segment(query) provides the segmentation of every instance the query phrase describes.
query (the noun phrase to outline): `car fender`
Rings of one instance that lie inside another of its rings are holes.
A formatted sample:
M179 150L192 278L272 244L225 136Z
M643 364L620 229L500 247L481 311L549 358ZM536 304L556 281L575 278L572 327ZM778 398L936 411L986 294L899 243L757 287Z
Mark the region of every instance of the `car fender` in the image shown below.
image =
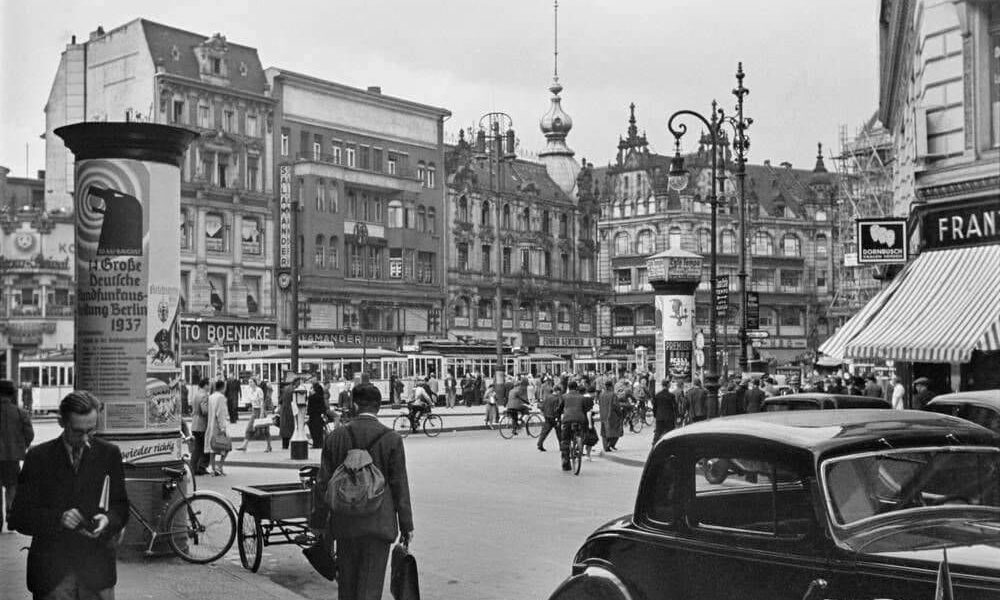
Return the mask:
M550 596L549 600L634 600L632 596L625 585L610 569L610 565L586 564L575 564L573 568L574 574L565 580Z

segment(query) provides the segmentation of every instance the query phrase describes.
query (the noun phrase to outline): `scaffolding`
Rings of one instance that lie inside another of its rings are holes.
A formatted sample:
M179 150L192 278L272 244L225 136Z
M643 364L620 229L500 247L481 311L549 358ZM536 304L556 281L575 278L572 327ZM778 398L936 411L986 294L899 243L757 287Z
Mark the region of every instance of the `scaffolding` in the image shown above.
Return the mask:
M870 266L857 264L857 244L855 238L855 221L860 218L887 217L892 215L892 180L893 140L890 132L873 116L850 137L846 125L840 125L840 152L830 157L837 174L837 200L839 208L837 212L837 245L834 258L834 278L836 293L827 316L835 325L848 318L863 306L879 291L881 284L874 278Z

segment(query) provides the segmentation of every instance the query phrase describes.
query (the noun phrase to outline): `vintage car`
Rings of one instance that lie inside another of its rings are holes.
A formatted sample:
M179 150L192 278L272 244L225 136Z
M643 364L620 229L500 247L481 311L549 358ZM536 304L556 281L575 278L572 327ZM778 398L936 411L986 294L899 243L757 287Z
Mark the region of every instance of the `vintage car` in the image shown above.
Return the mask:
M762 412L773 412L793 410L838 409L858 408L891 409L890 403L883 399L864 396L858 396L817 392L804 392L793 394L775 396L765 399L761 407Z
M569 576L551 596L551 600L588 599L627 600L684 599L800 599L819 579L825 582L820 599L934 599L938 569L946 549L956 599L981 600L1000 598L1000 436L963 419L922 411L819 410L753 414L714 419L682 427L660 438L647 458L633 513L608 522L589 536L577 553ZM756 465L754 482L732 478L714 486L697 475L702 464L718 457Z
M969 391L946 394L935 397L926 405L925 410L954 416L968 420L983 426L995 432L1000 434L1000 388L991 390Z

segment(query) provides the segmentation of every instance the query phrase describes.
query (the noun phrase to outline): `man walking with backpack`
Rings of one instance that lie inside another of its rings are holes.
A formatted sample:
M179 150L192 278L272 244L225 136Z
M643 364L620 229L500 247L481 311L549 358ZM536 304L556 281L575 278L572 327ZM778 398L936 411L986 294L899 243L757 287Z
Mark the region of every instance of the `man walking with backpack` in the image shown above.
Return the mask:
M314 510L310 518L310 525L336 540L338 564L338 596L340 600L376 600L381 598L390 546L398 537L405 546L413 539L413 524L405 456L402 438L377 420L376 416L381 404L381 393L371 383L364 383L352 389L352 396L358 415L349 425L334 430L326 439L322 451L320 469L315 487Z

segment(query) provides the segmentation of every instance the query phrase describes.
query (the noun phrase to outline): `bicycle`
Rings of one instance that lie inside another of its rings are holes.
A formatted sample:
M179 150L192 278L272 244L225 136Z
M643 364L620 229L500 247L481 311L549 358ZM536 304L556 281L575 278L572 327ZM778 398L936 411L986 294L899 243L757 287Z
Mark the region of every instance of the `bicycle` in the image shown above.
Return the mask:
M430 437L437 437L441 432L443 428L443 421L441 417L432 413L421 413L416 418L416 425L415 429L412 425L408 411L394 418L392 428L403 437L406 437L417 430L422 430L424 434Z
M505 439L509 439L518 434L522 426L530 438L537 438L544 422L541 412L536 407L532 405L528 414L524 414L516 425L509 411L505 411L498 424L498 429L501 436Z
M624 424L628 425L629 429L632 433L640 433L645 425L644 416L642 413L642 409L638 406L629 406L626 410L623 420Z
M164 497L169 496L176 489L181 494L169 503L163 514L163 528L157 528L146 519L130 500L129 513L151 535L144 555L154 555L153 546L160 537L165 537L173 553L185 561L197 564L211 563L223 556L231 549L236 537L236 512L229 500L216 492L204 490L185 493L178 483L188 477L193 485L194 479L186 462L182 468L163 467L162 471L168 478L126 478L130 481L162 482ZM135 467L134 463L125 462L126 466Z
M569 446L569 456L571 468L575 475L579 475L582 465L584 454L584 437L586 429L583 423L575 422L571 424L571 432Z

